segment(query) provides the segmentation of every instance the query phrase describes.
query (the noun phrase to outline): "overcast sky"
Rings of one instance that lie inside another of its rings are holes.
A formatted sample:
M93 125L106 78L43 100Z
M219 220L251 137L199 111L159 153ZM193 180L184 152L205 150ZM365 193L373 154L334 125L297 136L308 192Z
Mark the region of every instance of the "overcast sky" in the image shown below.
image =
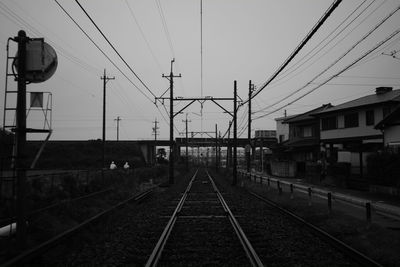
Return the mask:
M203 0L203 90L201 86L201 45L200 0L80 0L81 4L126 61L154 95L160 96L168 89L169 83L162 75L170 73L170 60L175 57L174 74L182 73L182 77L175 80L175 97L233 97L233 82L237 79L239 95L243 100L247 100L249 79L259 88L280 66L332 4L334 0ZM154 106L154 97L122 62L89 20L74 0L57 0L65 9L122 71L146 96L141 93L92 43L53 0L1 0L0 5L0 85L0 114L3 119L6 54L7 38L17 36L18 30L24 29L29 37L44 37L46 42L53 46L58 55L58 68L54 76L44 83L28 85L27 91L50 91L53 96L53 140L84 140L102 138L102 81L100 77L106 68L108 76L116 78L107 83L107 140L116 140L116 118L120 116L120 139L126 140L141 139L152 139L153 120L159 121L159 138L167 139L169 135L168 115L169 101ZM400 60L384 54L400 50L400 33L353 67L298 101L268 116L262 116L285 105L310 90L344 68L400 27L400 10L391 17L334 66L315 80L312 79L348 50L368 32L400 5L399 0L344 0L326 22L283 73L253 100L253 130L275 130L275 118L283 116L285 109L288 115L309 111L325 103L337 104L373 93L376 86L393 86L396 90L400 81ZM187 111L189 131L215 131L216 123L220 132L225 133L231 117L211 102L205 102L202 119L200 103L195 103L182 114L175 116L175 136L184 131ZM239 131L243 137L247 137L247 108L245 104L239 111ZM28 125L35 128L42 127L41 117L32 111L28 118ZM290 98L286 96L313 80L311 84ZM233 102L223 101L221 105L232 111ZM188 102L176 102L175 111L180 109ZM10 50L13 56L16 51L16 44L11 41ZM9 88L15 88L15 82L9 78ZM45 138L37 134L29 139ZM278 105L270 106L283 99Z

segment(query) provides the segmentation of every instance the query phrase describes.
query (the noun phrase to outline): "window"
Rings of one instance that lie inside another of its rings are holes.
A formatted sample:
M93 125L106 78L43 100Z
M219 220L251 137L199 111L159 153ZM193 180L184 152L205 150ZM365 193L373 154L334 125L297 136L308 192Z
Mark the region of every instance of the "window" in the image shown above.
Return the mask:
M391 111L390 107L384 107L383 110L383 118L384 118L388 115L389 115Z
M301 128L302 136L303 137L311 137L313 136L312 131L312 127L310 126L304 126Z
M375 121L374 123L374 110L367 110L366 113L366 125L374 125Z
M328 130L337 129L337 120L336 116L329 116L331 117L322 118L321 121L321 129L324 130Z
M344 116L344 126L345 128L358 127L359 125L358 117L358 113L349 113Z
M285 136L283 135L279 135L279 143L283 143L281 142L285 141Z

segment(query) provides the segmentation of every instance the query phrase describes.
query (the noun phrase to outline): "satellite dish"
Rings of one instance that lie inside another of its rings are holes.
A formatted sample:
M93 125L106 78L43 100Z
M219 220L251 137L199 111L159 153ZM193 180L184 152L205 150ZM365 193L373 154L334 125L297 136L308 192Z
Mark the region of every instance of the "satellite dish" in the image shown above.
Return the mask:
M57 54L54 49L41 38L39 39L33 39L26 43L26 81L34 83L38 83L43 82L49 79L55 72L57 68L58 64ZM16 58L13 63L14 70L18 70L18 52Z

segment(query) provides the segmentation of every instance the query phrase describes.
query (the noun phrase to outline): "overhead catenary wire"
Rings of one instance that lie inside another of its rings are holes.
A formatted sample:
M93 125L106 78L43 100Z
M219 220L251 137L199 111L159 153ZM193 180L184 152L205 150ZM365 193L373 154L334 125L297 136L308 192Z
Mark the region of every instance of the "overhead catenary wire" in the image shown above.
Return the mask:
M262 118L274 113L294 103L313 92L321 87L325 84L327 83L352 67L377 49L395 36L400 33L400 28L399 28L382 41L380 42L371 49L358 58L354 61L338 72L330 77L320 84L307 92L286 104L278 108L263 115L254 118L254 120Z
M259 93L263 91L265 87L269 85L283 70L293 59L306 44L318 30L328 18L332 13L339 5L342 1L343 0L335 0L334 2L319 20L317 23L296 48L280 67L278 69L259 89L252 94L251 99L252 99L258 95ZM246 104L250 99L249 99L240 104L242 105Z
M305 85L294 91L280 100L274 103L269 105L258 111L253 112L253 114L266 110L282 102L288 98L301 91L308 87L309 85L314 83L314 81L320 77L345 57L361 43L365 40L384 23L398 11L400 10L400 5L392 11L383 19L369 31L363 36L344 53L333 62L327 67L318 74L315 76L308 82Z

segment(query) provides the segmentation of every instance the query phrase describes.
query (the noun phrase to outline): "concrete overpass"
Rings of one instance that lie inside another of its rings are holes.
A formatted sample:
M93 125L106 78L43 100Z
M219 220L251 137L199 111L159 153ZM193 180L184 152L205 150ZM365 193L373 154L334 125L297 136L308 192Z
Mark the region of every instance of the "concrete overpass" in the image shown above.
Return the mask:
M229 152L233 145L233 138L227 139L228 138L220 139L216 140L215 138L203 137L205 138L188 138L186 143L186 138L175 138L175 144L177 147L176 152L177 150L178 155L174 155L179 158L181 149L187 146L190 147L226 147ZM156 147L168 146L170 145L169 140L157 140L155 143L155 140L140 140L131 142L136 142L140 147L142 154L145 159L147 163L152 163L155 158ZM256 147L265 147L269 148L273 145L277 143L276 138L270 138L265 137L263 138L255 138L251 139L253 154ZM244 148L248 143L248 138L237 138L237 146Z

